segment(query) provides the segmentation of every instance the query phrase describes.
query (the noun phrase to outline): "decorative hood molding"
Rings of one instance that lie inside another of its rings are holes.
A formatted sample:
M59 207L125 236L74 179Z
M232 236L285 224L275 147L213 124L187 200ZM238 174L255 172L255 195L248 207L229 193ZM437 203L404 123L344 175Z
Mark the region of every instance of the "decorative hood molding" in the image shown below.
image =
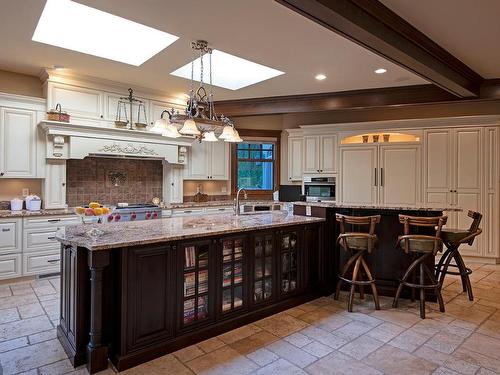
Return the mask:
M185 137L174 139L170 139L149 131L139 131L66 123L51 121L41 121L38 126L45 135L46 143L46 158L51 159L82 159L87 156L127 157L163 159L170 163L177 164L183 164L185 160L186 148L192 145L193 139Z

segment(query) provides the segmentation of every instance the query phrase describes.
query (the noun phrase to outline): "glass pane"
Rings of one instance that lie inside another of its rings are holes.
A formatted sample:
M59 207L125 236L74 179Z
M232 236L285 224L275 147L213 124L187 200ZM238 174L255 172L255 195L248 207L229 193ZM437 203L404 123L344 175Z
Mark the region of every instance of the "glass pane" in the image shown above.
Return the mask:
M258 240L256 240L255 245L255 257L261 257L262 255L262 241Z
M262 144L262 149L265 150L273 150L273 146L275 145L272 144Z
M245 188L253 190L272 190L273 186L273 162L239 162L238 165L237 178L238 176L237 186L240 188Z
M242 268L242 263L240 262L234 264L234 284L238 284L242 282L243 281Z
M284 274L288 272L289 270L289 253L285 253L283 254L282 255L282 273Z
M231 309L231 304L232 300L231 293L231 289L227 289L223 291L222 304L222 309L223 311L227 311Z
M262 271L262 266L261 261L259 258L255 263L255 278L261 278L263 274Z
M203 297L198 297L198 312L197 319L201 319L205 318L208 314L208 296L201 296Z
M290 244L290 237L288 235L284 235L286 236L283 236L282 241L282 245L283 249L288 249Z
M265 260L265 268L264 272L265 276L270 276L272 273L272 257L266 257Z
M272 295L272 279L266 279L265 281L265 285L264 298L267 299L271 297Z
M184 324L187 324L193 322L195 318L195 310L194 312L195 306L195 299L189 299L184 302L184 309L183 320Z
M195 274L196 273L192 272L184 275L184 296L186 297L191 296L195 294Z
M263 151L262 154L262 159L269 159L269 160L273 159L273 152L271 151Z
M263 294L262 281L258 281L254 283L254 301L259 302L257 301L261 301L263 297Z
M185 247L185 268L191 268L195 266L195 260L196 262L195 255L195 246Z
M223 287L225 287L231 285L232 281L232 265L230 264L225 264L223 267L223 284L222 282Z
M237 157L240 159L247 159L249 158L249 154L248 151L243 150L242 152L242 150L238 150L237 153Z
M267 256L272 254L272 237L270 238L266 238L265 251L265 255Z
M247 143L239 143L237 146L237 148L238 150L243 149L247 149L249 148L249 144Z
M199 271L198 280L198 293L204 293L208 291L208 270L204 270L200 272Z
M250 151L250 158L253 159L257 159L257 160L261 159L261 152L259 151Z
M207 267L208 265L208 250L203 250L199 252L199 256L198 265L200 268L203 267Z
M261 145L257 143L251 143L250 145L249 143L249 148L252 149L260 149L261 147Z
M236 308L242 306L243 302L243 295L242 297L243 290L242 286L237 286L239 287L234 288L234 308Z

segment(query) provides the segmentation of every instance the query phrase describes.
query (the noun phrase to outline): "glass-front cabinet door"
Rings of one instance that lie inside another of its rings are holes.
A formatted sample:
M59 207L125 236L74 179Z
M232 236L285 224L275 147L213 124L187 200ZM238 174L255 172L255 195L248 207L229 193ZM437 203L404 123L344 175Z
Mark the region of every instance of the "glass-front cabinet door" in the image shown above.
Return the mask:
M209 303L212 303L209 293L211 260L210 259L211 245L210 241L204 241L195 243L182 245L180 254L182 258L183 271L182 276L182 318L181 322L183 327L208 319L211 315L211 311Z
M281 295L291 294L298 291L300 282L299 267L299 258L300 254L299 251L300 243L297 231L292 231L288 232L284 232L278 237L280 241L280 257L279 262L280 270L279 274L280 278L279 286Z
M244 237L239 237L235 238L226 238L221 240L222 256L222 274L220 287L222 291L221 296L221 302L220 311L224 314L243 308L245 303L245 293L244 286L246 282L244 269L245 267L245 244Z
M271 301L274 297L274 278L275 274L274 269L274 237L272 233L260 235L255 235L253 241L253 282L251 286L252 290L252 303L256 304Z

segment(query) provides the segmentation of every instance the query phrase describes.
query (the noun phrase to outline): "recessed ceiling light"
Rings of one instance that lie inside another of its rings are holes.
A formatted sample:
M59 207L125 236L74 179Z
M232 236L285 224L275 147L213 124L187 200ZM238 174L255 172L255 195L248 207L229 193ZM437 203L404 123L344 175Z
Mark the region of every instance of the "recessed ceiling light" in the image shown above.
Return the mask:
M319 81L326 79L327 77L327 76L323 74L319 74L315 76L316 81L317 80L321 80Z
M374 71L377 74L383 74L387 72L387 69L383 68L379 68Z
M177 36L92 8L69 0L47 0L47 1L31 40L120 62L138 66L145 62L178 39Z
M261 82L274 77L284 74L284 72L220 51L214 49L212 55L212 81L213 85L232 90L237 90L250 85ZM189 63L169 74L187 79L191 79L191 61ZM200 81L200 58L198 57L194 62L194 80ZM204 82L209 82L209 71L205 68ZM204 65L208 67L208 62L209 56L204 56Z

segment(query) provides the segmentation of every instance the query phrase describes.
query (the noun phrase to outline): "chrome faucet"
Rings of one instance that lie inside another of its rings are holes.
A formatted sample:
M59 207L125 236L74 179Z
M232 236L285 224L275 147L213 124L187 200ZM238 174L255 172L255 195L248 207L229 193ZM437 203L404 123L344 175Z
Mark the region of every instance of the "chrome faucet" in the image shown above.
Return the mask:
M244 188L240 188L237 193L236 196L235 206L234 207L235 215L239 216L240 214L240 198L239 200L240 192L242 192L243 190L244 195L244 199L247 199L247 193L245 189Z

